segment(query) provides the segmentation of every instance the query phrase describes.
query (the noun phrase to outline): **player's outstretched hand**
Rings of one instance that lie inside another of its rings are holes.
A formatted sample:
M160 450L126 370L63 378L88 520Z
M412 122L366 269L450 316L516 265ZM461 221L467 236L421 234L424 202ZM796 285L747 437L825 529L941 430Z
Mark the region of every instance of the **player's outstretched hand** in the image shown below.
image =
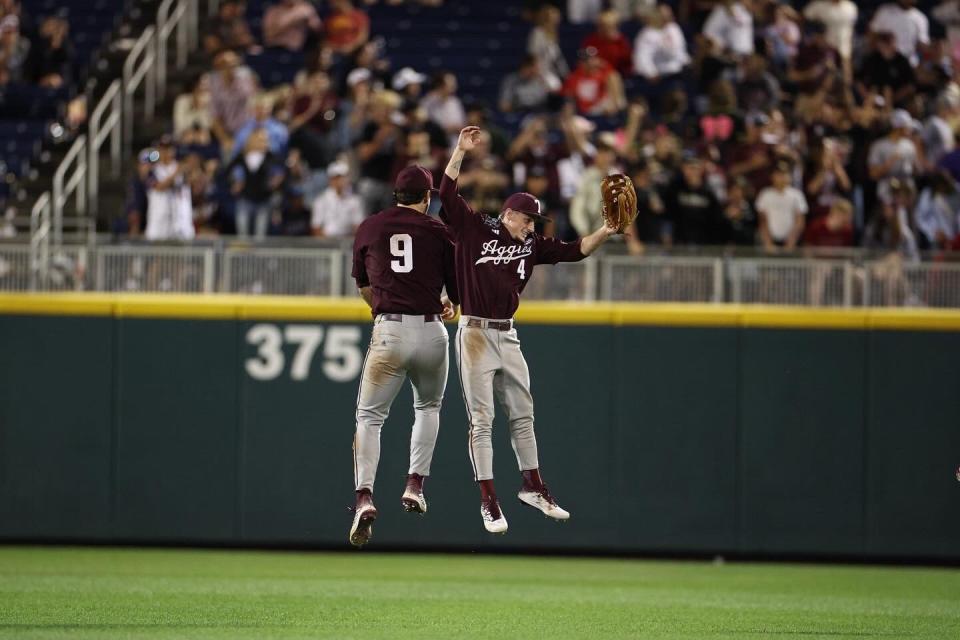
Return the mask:
M465 152L473 150L479 143L480 139L481 129L476 126L467 126L460 131L457 148Z
M459 313L459 307L451 302L446 296L442 296L441 301L443 306L443 310L440 317L444 320L451 320L457 317Z

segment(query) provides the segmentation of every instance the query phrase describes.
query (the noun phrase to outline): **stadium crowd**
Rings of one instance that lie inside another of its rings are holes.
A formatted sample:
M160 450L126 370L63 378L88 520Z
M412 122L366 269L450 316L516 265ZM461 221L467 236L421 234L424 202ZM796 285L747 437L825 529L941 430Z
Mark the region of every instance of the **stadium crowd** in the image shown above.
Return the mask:
M600 224L599 178L613 172L627 172L637 185L641 206L635 229L625 240L631 253L642 253L648 245L755 245L771 253L800 246L872 247L914 258L923 250L960 249L960 152L954 141L960 121L960 1L950 0L919 10L913 0L897 0L868 10L849 0L819 0L794 4L764 0L691 0L659 4L644 0L525 2L522 16L530 23L526 53L501 83L497 104L463 103L454 73L392 67L362 5L340 0L315 5L305 0L279 0L266 9L259 34L250 27L244 0L223 0L202 44L212 65L174 105L172 133L139 154L139 170L131 182L126 213L115 230L152 239L185 239L200 234L349 236L364 217L391 204L393 179L403 167L416 162L440 175L458 130L469 123L484 128L483 144L464 163L459 185L475 208L494 214L508 193L521 189L536 195L555 221L542 231L571 240ZM243 56L267 49L301 55L304 63L292 83L264 89ZM595 30L582 40L575 60L565 57L558 33L563 21L595 23Z

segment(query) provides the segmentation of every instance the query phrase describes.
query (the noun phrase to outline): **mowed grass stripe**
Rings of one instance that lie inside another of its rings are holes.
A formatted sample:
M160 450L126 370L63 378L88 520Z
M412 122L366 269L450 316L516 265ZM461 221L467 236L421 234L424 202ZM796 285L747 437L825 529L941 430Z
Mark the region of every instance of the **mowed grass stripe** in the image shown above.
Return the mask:
M810 638L960 638L960 571L945 569L710 563L498 556L166 550L0 547L0 638L363 638L404 639L463 638L579 638L695 638L728 639L771 637Z

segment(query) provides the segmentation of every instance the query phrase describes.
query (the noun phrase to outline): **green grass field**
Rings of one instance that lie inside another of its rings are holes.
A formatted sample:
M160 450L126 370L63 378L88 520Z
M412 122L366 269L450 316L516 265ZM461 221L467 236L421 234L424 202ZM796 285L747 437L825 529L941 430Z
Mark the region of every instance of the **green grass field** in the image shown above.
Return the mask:
M317 553L0 547L0 638L206 638L469 639L754 638L926 638L940 640L960 638L960 570L658 562L625 560L355 553Z

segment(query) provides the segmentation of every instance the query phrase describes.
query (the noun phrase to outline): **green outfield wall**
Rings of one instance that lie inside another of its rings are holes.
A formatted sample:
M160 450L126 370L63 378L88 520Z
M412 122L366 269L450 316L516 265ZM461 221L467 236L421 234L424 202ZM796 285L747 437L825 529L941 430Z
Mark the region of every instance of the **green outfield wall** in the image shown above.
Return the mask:
M552 491L573 514L568 524L554 524L513 499L519 479L505 423L499 418L494 431L495 473L510 531L494 539L482 529L467 453L467 425L456 372L451 370L432 475L428 482L429 514L419 518L400 509L412 412L409 387L401 393L382 432L383 454L375 493L380 512L373 545L463 548L524 547L634 552L809 554L960 559L960 320L960 313L893 310L823 311L764 307L526 304L518 316L518 331L531 371L542 469ZM371 326L365 307L352 301L269 298L97 295L0 295L0 540L56 540L345 546L351 516L353 415L360 369Z

